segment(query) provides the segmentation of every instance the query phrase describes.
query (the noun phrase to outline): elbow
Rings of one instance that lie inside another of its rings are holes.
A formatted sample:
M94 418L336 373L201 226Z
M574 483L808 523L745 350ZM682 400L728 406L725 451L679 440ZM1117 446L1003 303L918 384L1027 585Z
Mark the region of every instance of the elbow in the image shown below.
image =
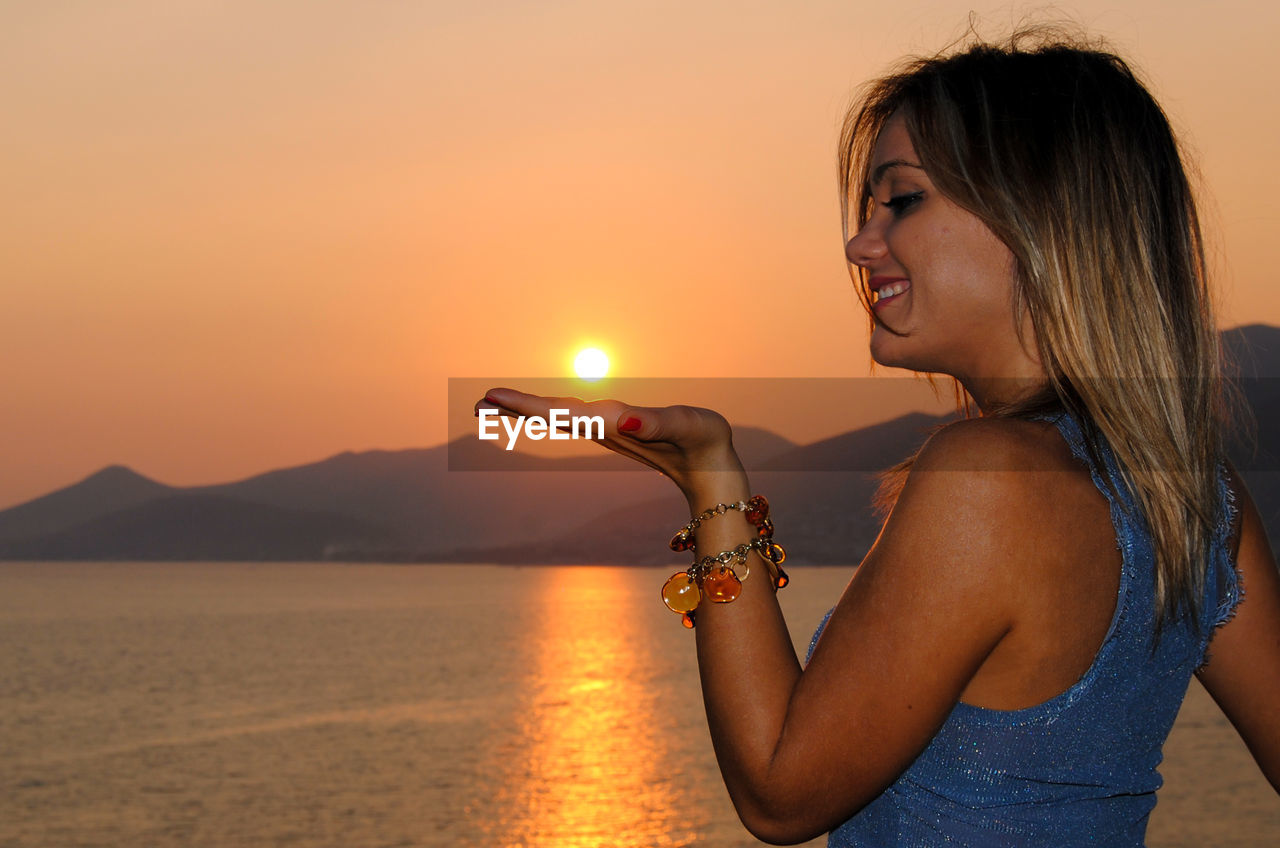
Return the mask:
M839 791L827 780L816 780L810 774L803 780L790 782L774 774L770 779L757 783L753 791L729 791L741 823L752 835L764 843L776 845L794 845L823 836L841 825L871 802L883 788L871 792L869 787L850 786L848 795Z
M871 784L856 773L843 775L823 774L809 764L794 760L795 768L775 762L769 767L751 775L732 775L741 779L732 781L726 773L726 785L738 816L744 826L754 837L767 844L794 845L820 837L837 828L878 796L884 787Z
M740 816L743 824L753 837L764 843L772 845L796 845L818 837L825 833L826 829L816 829L803 827L794 822L769 818Z
M739 803L735 798L735 806L742 824L757 840L772 845L795 845L821 836L829 831L833 825L809 812L801 805L772 802L761 800L750 803Z

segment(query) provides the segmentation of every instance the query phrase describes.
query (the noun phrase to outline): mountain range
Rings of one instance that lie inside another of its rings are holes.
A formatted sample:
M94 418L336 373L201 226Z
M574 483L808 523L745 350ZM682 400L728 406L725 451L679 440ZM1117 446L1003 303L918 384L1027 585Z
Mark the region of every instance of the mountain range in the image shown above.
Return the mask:
M110 466L73 485L0 512L0 560L336 561L674 564L684 559L666 550L665 540L687 519L682 498L664 477L613 455L551 459L508 453L496 445L465 437L434 448L338 454L322 461L213 486L175 487L156 482L122 466ZM735 428L735 444L752 474L753 489L768 493L782 540L794 562L815 564L858 562L879 530L870 508L877 478L868 470L887 467L910 454L944 418L916 413L803 446L766 430ZM1253 431L1232 436L1229 453L1249 484L1273 539L1280 527L1280 353L1280 328L1252 325L1223 332L1224 347L1238 365L1240 388L1257 424Z

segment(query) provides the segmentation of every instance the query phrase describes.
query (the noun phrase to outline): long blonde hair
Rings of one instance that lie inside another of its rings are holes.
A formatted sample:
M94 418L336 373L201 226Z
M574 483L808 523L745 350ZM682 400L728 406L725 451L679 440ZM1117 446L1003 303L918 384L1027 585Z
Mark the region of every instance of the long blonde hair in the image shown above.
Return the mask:
M901 112L916 151L937 190L981 219L1011 250L1017 262L1016 325L1028 314L1049 381L1043 396L987 414L1022 416L1051 402L1073 412L1096 442L1099 435L1110 445L1154 540L1157 566L1157 625L1182 611L1196 613L1203 595L1207 556L1221 512L1217 468L1222 456L1222 385L1220 357L1196 205L1177 142L1164 113L1127 64L1112 52L1062 36L1058 30L1022 30L999 45L980 41L933 57L912 59L867 87L844 121L838 165L847 242L851 223L861 228L872 207L867 178L872 147L889 117ZM863 273L852 268L869 311L870 293Z

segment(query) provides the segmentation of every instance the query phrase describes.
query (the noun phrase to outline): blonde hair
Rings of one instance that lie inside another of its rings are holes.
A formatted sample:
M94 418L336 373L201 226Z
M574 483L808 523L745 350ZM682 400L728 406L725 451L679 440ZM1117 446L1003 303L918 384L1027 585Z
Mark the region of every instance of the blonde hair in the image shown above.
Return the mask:
M873 203L867 182L872 146L890 116L901 113L920 160L938 190L982 220L1011 250L1016 260L1015 327L1028 314L1049 384L1042 396L986 414L1023 417L1050 404L1070 410L1082 423L1096 455L1099 435L1110 445L1154 540L1157 566L1157 625L1182 611L1197 612L1203 592L1208 552L1221 515L1217 468L1222 455L1222 384L1220 356L1195 201L1178 146L1165 114L1123 59L1098 47L1044 28L1018 32L1000 45L978 41L933 57L910 59L888 76L870 83L845 119L838 162L846 242L851 222L862 227ZM871 314L866 274L852 269L864 300Z

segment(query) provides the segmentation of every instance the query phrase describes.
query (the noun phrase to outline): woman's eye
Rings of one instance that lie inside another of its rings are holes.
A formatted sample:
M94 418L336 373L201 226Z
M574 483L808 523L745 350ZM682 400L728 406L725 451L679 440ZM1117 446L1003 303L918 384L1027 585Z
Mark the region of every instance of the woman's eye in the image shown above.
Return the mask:
M884 205L892 211L895 216L900 216L922 199L923 195L923 190L891 197Z

